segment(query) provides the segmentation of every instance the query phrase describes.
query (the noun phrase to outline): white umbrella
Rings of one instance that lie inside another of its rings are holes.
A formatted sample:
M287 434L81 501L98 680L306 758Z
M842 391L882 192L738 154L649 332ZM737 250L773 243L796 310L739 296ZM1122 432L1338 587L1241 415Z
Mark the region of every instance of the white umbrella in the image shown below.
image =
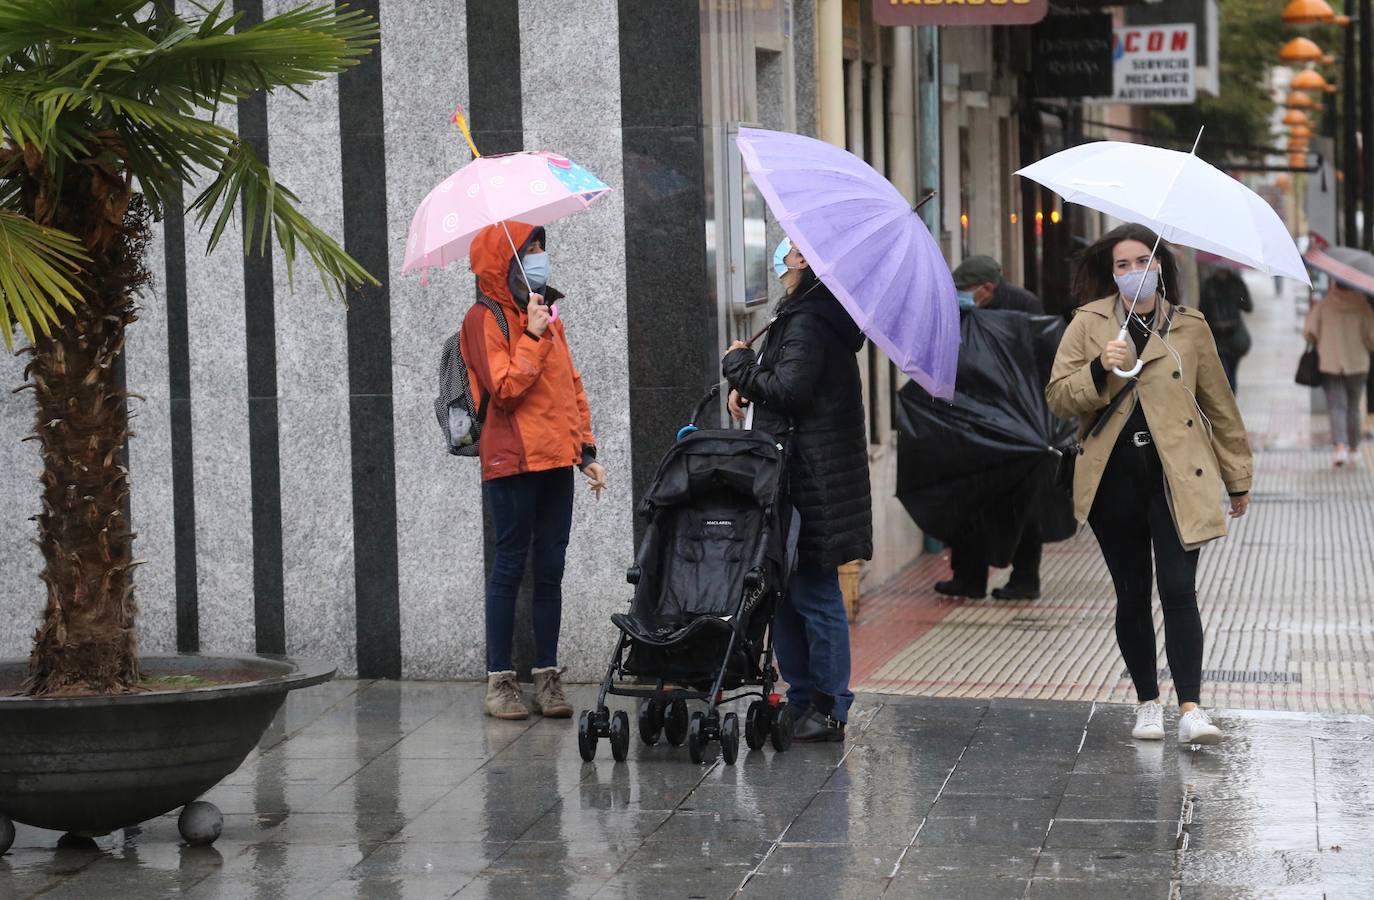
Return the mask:
M1192 154L1129 142L1101 141L1066 149L1016 171L1052 190L1067 200L1153 229L1161 239L1189 246L1241 262L1268 274L1286 276L1310 284L1305 264L1288 230L1271 205L1240 182ZM1133 372L1117 372L1125 377L1139 373L1140 362ZM1119 339L1127 339L1124 326Z

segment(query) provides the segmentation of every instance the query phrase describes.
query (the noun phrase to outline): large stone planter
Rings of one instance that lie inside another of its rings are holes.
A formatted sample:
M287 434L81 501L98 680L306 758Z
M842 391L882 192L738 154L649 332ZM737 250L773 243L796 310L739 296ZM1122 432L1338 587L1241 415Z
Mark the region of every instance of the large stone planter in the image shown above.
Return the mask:
M33 699L0 695L0 854L7 850L14 836L12 821L92 837L153 818L192 802L236 769L261 737L289 691L332 679L335 667L319 662L264 656L209 656L185 654L141 658L145 677L188 675L248 678L237 683L114 696ZM199 804L182 819L182 833L190 843L207 843L219 835L219 814L210 804ZM26 669L26 660L0 660L0 683L11 682Z

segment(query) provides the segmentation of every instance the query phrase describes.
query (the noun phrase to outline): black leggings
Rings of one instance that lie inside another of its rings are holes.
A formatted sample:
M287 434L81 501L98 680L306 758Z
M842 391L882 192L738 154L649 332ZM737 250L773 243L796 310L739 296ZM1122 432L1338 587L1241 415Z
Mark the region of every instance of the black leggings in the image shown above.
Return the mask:
M1110 457L1089 516L1089 523L1097 538L1115 587L1117 606L1115 626L1118 644L1141 703L1158 698L1155 631L1152 618L1151 545L1164 615L1166 652L1179 703L1200 703L1203 633L1197 604L1196 571L1200 551L1183 549L1166 497L1162 467L1155 446L1135 447L1125 435Z

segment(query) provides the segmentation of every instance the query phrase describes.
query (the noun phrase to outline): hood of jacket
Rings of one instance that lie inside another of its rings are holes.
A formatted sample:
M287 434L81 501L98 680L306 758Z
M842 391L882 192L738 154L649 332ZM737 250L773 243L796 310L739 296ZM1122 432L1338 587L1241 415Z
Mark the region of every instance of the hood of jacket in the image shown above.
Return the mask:
M1343 292L1337 295L1329 295L1319 301L1319 305L1330 303L1333 310L1348 311L1352 310L1357 311L1362 307L1367 306L1369 302L1362 293L1349 293Z
M510 221L489 226L478 232L471 245L469 253L471 267L478 280L479 289L488 297L513 310L523 311L525 300L516 298L511 292L510 277L516 254L511 245L523 252L536 237L542 242L546 240L545 229L516 221Z
M848 350L857 353L864 345L865 337L848 313L824 283L817 281L813 287L806 289L795 299L786 299L780 312L788 314L807 314L819 318L833 331Z

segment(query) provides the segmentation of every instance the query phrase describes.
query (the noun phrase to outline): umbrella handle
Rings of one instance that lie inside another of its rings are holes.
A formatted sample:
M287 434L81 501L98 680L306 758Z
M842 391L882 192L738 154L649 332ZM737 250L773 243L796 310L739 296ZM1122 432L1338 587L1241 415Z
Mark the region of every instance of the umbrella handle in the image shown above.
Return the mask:
M1138 356L1135 366L1129 370L1123 370L1115 366L1112 371L1121 378L1132 378L1139 374L1143 367L1143 360ZM1126 341L1130 338L1128 330L1124 325L1118 335L1117 341Z

